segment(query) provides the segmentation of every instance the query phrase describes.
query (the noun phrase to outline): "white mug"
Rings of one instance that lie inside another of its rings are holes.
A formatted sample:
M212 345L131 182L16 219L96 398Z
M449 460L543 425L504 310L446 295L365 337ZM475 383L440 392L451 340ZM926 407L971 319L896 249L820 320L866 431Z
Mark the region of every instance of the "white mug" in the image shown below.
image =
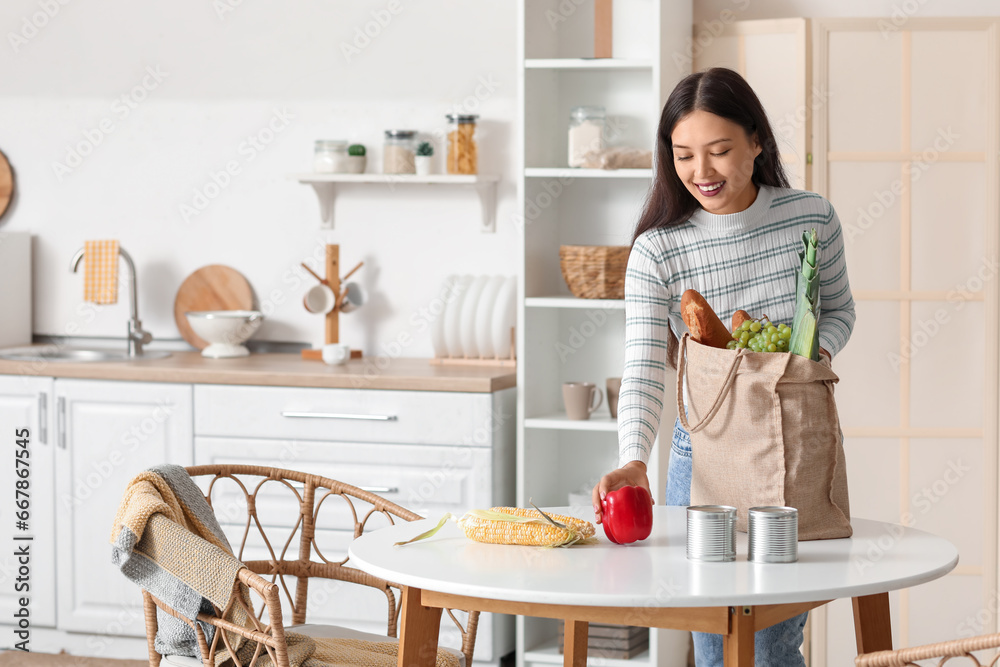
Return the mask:
M366 299L366 294L359 283L349 282L342 285L342 292L343 294L340 307L341 312L348 313L357 309L363 305Z
M307 311L314 314L324 314L330 312L333 308L336 302L336 298L331 288L324 284L317 284L308 289L303 298L303 304Z
M327 344L322 347L322 358L325 363L331 365L341 365L346 363L350 357L351 353L351 347L345 344L334 343L332 344Z

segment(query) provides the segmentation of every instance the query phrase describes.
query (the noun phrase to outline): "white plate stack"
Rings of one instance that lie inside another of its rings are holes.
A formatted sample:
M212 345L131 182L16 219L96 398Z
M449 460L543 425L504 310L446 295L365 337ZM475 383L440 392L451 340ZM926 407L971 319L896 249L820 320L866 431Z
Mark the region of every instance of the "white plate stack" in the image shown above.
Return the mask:
M516 276L452 275L447 278L441 290L440 297L443 304L441 311L432 323L431 334L435 357L445 359L486 360L502 360L512 358L512 339L511 330L516 324Z
M748 555L750 561L764 563L788 563L797 561L798 522L797 509L789 507L772 506L750 507L748 517L749 550Z

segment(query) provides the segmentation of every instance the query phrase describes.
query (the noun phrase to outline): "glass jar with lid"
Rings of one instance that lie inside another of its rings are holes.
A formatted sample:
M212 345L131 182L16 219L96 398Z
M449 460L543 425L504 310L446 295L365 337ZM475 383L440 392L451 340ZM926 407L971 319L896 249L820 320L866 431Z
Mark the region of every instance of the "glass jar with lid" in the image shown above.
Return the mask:
M568 163L570 167L582 167L584 163L584 158L588 152L603 150L604 146L605 108L601 106L578 106L571 109L568 139Z
M446 162L446 171L450 174L476 174L478 169L476 132L478 115L464 114L449 114L446 116L448 123L448 142Z
M415 174L415 142L416 130L386 130L385 134L383 158L383 174Z
M314 171L318 173L340 173L345 171L348 163L348 142L343 140L316 140L314 151Z

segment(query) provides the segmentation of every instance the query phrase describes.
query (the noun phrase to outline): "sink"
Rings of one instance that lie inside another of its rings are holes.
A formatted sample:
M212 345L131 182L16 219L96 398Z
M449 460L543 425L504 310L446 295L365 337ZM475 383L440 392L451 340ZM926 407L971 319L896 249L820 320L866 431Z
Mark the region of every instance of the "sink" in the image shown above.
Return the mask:
M137 361L142 360L167 358L172 353L165 351L146 351L142 355L130 357L126 350L112 349L93 349L71 348L48 345L10 349L0 351L0 359L15 361L22 361L81 362Z

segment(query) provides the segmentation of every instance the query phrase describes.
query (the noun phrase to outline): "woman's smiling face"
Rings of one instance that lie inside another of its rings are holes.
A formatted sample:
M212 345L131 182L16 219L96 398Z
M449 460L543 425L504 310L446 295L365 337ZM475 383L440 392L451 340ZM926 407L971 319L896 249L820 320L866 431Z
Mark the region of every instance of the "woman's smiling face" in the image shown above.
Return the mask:
M707 111L694 110L676 124L671 135L674 163L678 177L703 209L713 214L730 214L745 210L755 201L757 189L752 179L754 160L762 151L755 136L749 138L742 126Z

